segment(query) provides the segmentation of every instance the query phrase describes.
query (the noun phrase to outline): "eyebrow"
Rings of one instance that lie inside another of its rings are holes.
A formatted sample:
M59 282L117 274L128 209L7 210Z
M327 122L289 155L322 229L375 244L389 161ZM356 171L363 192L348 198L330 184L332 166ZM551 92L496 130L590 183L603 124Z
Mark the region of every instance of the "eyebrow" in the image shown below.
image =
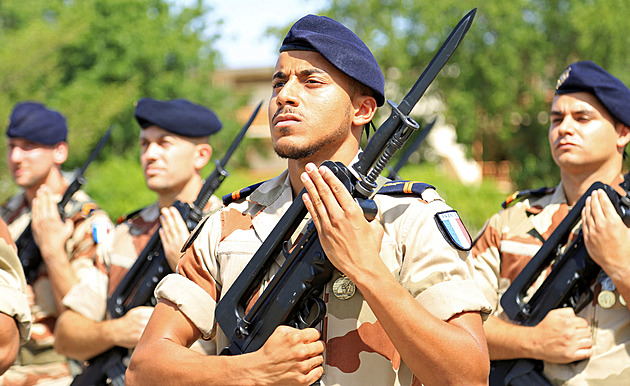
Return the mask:
M318 68L311 68L300 71L297 76L308 76L314 74L327 74L327 72L322 70ZM281 71L278 71L273 75L272 80L280 78L281 79L287 78L287 74Z
M579 109L581 110L570 111L569 114L589 114L593 113L594 110L584 109ZM558 110L552 110L550 113L550 115L565 115L564 113Z

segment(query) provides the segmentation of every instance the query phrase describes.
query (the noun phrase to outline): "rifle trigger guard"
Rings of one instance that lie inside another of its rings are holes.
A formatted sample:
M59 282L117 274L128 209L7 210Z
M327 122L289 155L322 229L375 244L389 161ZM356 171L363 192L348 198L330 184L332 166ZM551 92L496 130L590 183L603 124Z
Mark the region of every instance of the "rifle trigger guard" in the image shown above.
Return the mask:
M318 297L309 296L302 302L303 306L302 310L298 314L299 324L301 324L300 328L312 327L315 326L323 320L326 313L326 305L323 300ZM311 321L307 321L313 313L317 313ZM314 312L309 311L314 310Z

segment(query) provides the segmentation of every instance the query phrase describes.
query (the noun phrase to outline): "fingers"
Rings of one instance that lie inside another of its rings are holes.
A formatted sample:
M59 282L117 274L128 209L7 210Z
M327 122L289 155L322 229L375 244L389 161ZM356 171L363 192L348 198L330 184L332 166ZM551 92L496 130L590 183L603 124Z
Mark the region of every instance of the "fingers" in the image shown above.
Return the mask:
M326 219L328 214L343 213L350 214L360 212L360 209L347 189L328 167L324 166L318 168L312 163L308 163L305 168L306 171L301 175L301 179L307 191L307 195L303 195L303 199L312 216L314 215Z

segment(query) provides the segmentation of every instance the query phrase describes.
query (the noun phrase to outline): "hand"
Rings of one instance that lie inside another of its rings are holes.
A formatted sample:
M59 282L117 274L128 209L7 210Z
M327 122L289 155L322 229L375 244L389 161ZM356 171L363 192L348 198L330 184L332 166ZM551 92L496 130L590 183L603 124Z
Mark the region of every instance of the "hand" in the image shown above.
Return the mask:
M161 208L160 222L161 226L159 232L166 258L173 272L176 270L179 260L182 256L181 249L183 245L189 236L189 231L184 220L178 210L175 207Z
M582 228L585 245L590 256L611 278L617 284L626 279L630 269L630 256L626 251L630 250L630 229L626 227L604 190L598 189L587 198L582 213Z
M374 220L369 223L365 218L362 210L341 182L326 166L318 168L310 162L306 167L306 172L301 174L301 178L307 191L303 198L306 207L310 214L317 229L321 244L327 256L336 267L357 284L356 277L361 270L368 272L381 272L390 274L379 256L380 247L384 231L380 223Z
M570 308L562 308L550 311L547 315L538 325L533 328L534 334L532 334L538 355L535 358L554 363L567 363L588 358L593 354L593 342L591 334L591 330L586 320L576 316L574 310Z
M149 320L153 311L153 307L147 307L143 306L139 307L133 308L120 318L115 320L115 337L116 345L127 348L134 348L137 344Z
M59 213L57 205L61 198L52 192L46 185L42 185L38 190L35 197L32 202L32 221L31 225L34 240L40 250L42 257L48 265L49 259L58 256L66 257L65 246L67 240L71 237L74 230L74 223L69 219L63 221Z
M260 373L254 376L263 384L298 385L310 385L319 379L323 373L323 352L325 348L323 341L319 340L319 331L313 328L308 328L301 330L282 325L277 328L260 350L254 353L258 364L255 368L260 369Z

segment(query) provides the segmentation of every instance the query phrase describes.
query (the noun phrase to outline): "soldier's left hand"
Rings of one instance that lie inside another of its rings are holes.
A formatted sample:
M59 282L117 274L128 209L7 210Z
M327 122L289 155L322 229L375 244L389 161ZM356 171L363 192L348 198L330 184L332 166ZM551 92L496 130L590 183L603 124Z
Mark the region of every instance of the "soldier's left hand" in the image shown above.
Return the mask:
M384 231L378 220L367 221L360 207L338 178L325 166L318 168L310 162L306 167L306 172L301 174L301 178L307 191L303 198L306 207L311 215L318 232L321 244L327 256L336 268L345 274L353 281L360 271L373 273L384 270L389 273L379 256L380 247Z
M189 232L185 222L178 210L174 207L161 208L160 222L161 226L159 232L166 258L171 268L174 272L182 255L181 248L189 236Z
M627 252L630 248L630 229L624 224L604 190L599 189L595 191L586 199L582 214L584 242L590 256L613 280L626 278L630 267L630 256Z
M65 243L71 236L74 230L74 225L72 220L66 218L64 222L59 213L57 205L61 198L56 194L46 185L42 185L38 190L35 197L32 202L32 221L31 225L34 240L38 247L44 260L46 260L54 256L65 256Z

